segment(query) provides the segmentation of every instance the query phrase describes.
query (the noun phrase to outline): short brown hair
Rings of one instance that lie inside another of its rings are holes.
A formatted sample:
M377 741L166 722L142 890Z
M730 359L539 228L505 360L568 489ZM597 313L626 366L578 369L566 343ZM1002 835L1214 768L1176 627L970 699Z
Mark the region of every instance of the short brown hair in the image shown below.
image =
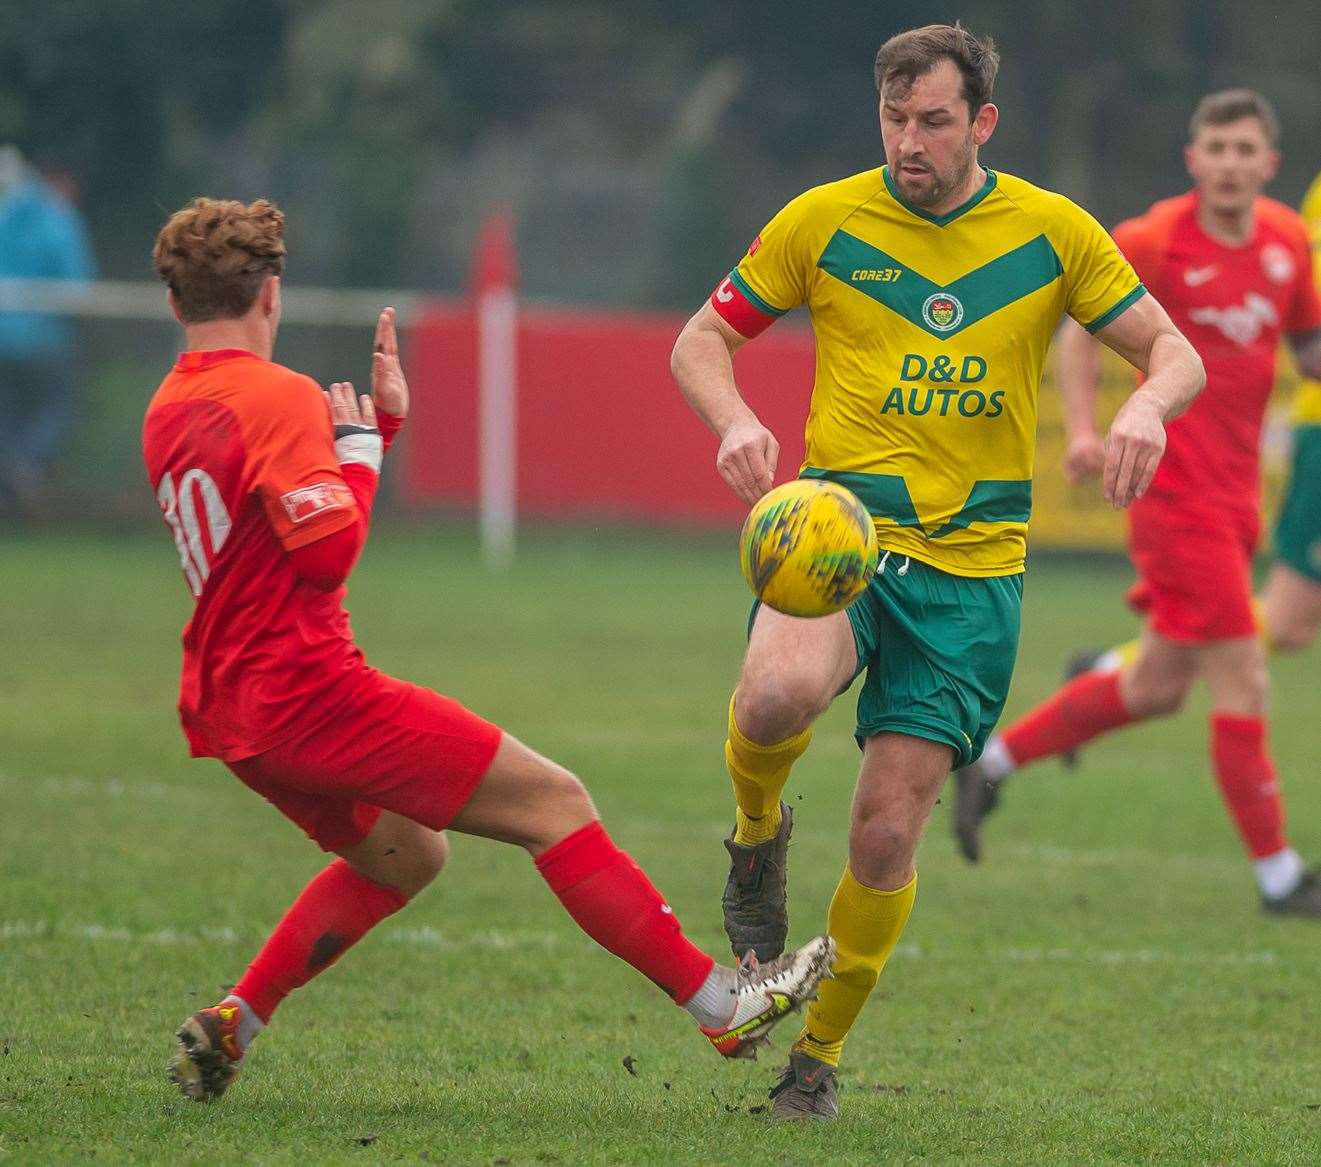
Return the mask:
M261 198L246 206L238 201L199 197L173 215L158 234L153 251L154 269L169 287L185 324L243 316L251 307L267 275L283 275L286 251L283 239L285 216L273 203Z
M897 83L906 91L918 77L930 71L942 59L951 59L962 75L962 96L968 102L971 118L990 100L1000 61L998 50L990 37L978 38L956 21L953 25L935 24L909 30L891 37L878 50L875 61L875 79L878 94L883 95L886 87Z
M1189 127L1189 140L1195 138L1198 131L1203 125L1224 125L1249 117L1256 117L1262 125L1272 146L1278 142L1280 133L1279 119L1271 103L1257 91L1246 88L1234 88L1208 94L1200 100L1190 120Z

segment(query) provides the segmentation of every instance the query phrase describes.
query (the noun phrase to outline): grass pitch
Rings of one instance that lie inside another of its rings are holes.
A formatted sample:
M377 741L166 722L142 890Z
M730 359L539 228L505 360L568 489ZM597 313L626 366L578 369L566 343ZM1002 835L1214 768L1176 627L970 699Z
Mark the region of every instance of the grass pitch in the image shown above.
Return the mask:
M1204 704L1093 746L1072 775L1047 762L1016 780L988 831L988 859L976 870L957 859L939 806L921 855L917 912L847 1050L840 1123L803 1129L770 1125L760 1111L790 1034L759 1065L724 1065L652 987L579 936L520 852L457 837L450 868L432 888L284 1006L233 1091L217 1106L190 1105L167 1086L162 1071L176 1023L234 979L294 894L324 860L298 832L213 762L188 761L173 715L178 631L190 605L164 531L141 536L0 541L0 1105L0 1161L618 1163L1316 1163L1321 1156L1320 924L1266 919L1208 773ZM487 576L466 532L378 532L353 581L350 604L359 638L377 666L455 695L584 776L612 832L649 870L698 942L720 951L719 897L731 804L720 756L725 704L737 670L747 605L730 540L534 534L508 576ZM1121 604L1124 567L1041 562L1028 575L1024 638L1009 715L1047 693L1068 650L1121 640L1133 627ZM856 753L848 697L829 713L789 788L797 812L791 886L792 939L818 932L841 865ZM1313 860L1321 853L1314 731L1317 655L1276 662L1274 738L1297 844Z

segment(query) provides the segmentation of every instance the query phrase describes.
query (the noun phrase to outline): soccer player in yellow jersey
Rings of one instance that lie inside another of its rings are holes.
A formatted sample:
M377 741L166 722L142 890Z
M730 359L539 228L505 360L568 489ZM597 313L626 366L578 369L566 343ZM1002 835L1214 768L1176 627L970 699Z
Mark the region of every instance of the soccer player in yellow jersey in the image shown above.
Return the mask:
M773 1116L832 1118L838 1114L835 1075L844 1040L904 928L914 900L916 845L948 770L977 757L1004 704L1016 652L1039 381L1050 337L1066 312L1148 375L1112 423L1104 479L1106 498L1123 508L1146 489L1164 448L1164 423L1185 409L1204 383L1202 363L1096 221L1067 199L983 167L978 158L1000 116L989 100L999 61L994 45L957 25L933 25L893 36L876 55L876 76L886 166L808 190L775 216L680 334L671 359L674 376L694 409L720 439L717 470L740 499L751 504L772 486L779 445L737 392L731 356L783 313L805 304L811 313L818 356L801 474L840 481L858 493L874 517L885 564L869 590L845 612L817 619L791 618L764 607L756 611L730 715L725 754L737 804L723 914L733 950L766 959L781 951L786 939L785 868L791 817L780 798L794 760L807 748L814 719L864 671L856 732L862 751L845 868L828 913L839 955L773 1092Z

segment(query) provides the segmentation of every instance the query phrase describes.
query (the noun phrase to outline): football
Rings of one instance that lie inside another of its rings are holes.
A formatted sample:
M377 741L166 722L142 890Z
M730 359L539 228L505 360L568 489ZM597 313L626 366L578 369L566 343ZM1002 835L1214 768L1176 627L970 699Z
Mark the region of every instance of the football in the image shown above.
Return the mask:
M797 479L771 490L755 504L743 525L740 542L740 565L747 583L762 602L787 615L818 618L844 609L864 590L876 572L878 556L875 528L868 511L852 492L837 483L816 479Z

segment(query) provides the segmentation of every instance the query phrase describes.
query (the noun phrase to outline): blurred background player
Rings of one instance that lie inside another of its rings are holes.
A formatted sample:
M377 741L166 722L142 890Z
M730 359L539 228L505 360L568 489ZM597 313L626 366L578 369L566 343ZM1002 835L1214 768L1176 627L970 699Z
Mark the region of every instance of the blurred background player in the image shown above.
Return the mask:
M1268 648L1289 651L1310 646L1321 629L1321 380L1306 377L1297 389L1293 407L1291 474L1275 528L1275 560L1261 595L1258 611ZM1317 175L1302 202L1301 213L1309 233L1313 256L1313 275L1321 288L1321 267L1316 260L1321 253L1321 174Z
M437 875L446 859L445 827L520 845L534 857L539 872L584 932L647 976L694 1016L719 1053L738 1057L811 995L834 950L822 937L783 959L750 971L723 969L687 940L670 908L630 857L612 844L579 780L454 701L370 669L353 641L343 604L345 582L365 542L383 454L408 414L409 394L397 353L393 309L380 314L372 362L372 396L359 399L347 383L332 384L328 398L312 379L270 362L280 318L284 216L272 204L198 199L171 218L158 235L153 257L187 346L151 401L142 432L147 471L197 607L185 630L180 712L193 755L222 759L237 777L300 826L323 849L339 856L306 886L227 998L190 1016L180 1028L172 1074L188 1098L217 1098L233 1080L247 1048L286 995L328 967L377 923L399 910Z
M78 388L74 330L68 317L43 311L15 310L8 305L0 313L0 412L6 419L0 439L0 489L28 522L41 519L48 511L50 467L72 425ZM89 241L78 210L25 161L17 146L0 144L0 280L36 280L87 281L94 275Z
M1321 381L1304 377L1298 386L1292 404L1291 466L1274 533L1275 560L1253 607L1266 652L1290 652L1310 647L1321 628ZM1088 379L1084 378L1073 395L1078 407L1070 419L1071 434L1065 469L1067 478L1076 483L1095 472L1100 447L1086 390ZM1134 640L1103 652L1079 652L1069 667L1070 676L1093 669L1114 670L1135 659L1141 641ZM1311 239L1314 276L1321 288L1321 271L1315 259L1321 248L1321 174L1317 175L1305 196L1300 210ZM1076 750L1061 757L1070 762Z
M1306 228L1296 212L1260 194L1279 168L1277 115L1261 95L1241 88L1205 96L1191 119L1186 161L1195 189L1116 227L1115 239L1194 344L1208 368L1208 390L1169 431L1169 448L1146 496L1130 509L1130 549L1139 577L1129 602L1147 618L1137 652L1119 668L1087 671L992 739L981 759L958 774L955 831L965 858L980 857L980 822L997 803L999 784L1017 769L1041 758L1066 753L1103 732L1178 710L1197 676L1205 678L1211 694L1210 742L1214 772L1222 797L1252 858L1264 908L1291 914L1321 917L1321 880L1307 870L1285 837L1283 801L1267 742L1267 672L1253 611L1251 567L1260 527L1259 442L1281 337L1288 337L1303 373L1321 377L1321 313ZM1067 469L1076 478L1096 471L1104 454L1093 420L1099 354L1085 333L1070 328L1059 337L1059 375L1071 432ZM1291 522L1316 527L1317 515L1304 513Z
M1066 312L1149 375L1114 419L1106 468L1105 495L1120 508L1144 491L1164 449L1164 421L1181 413L1203 384L1201 362L1101 227L1071 201L980 165L977 157L999 120L990 98L1000 59L993 45L957 25L933 25L894 36L877 53L875 72L886 166L814 188L777 214L682 332L674 348L672 370L689 403L720 439L716 468L738 497L751 505L772 486L780 445L745 403L735 384L732 355L786 312L805 303L810 308L818 353L802 475L839 481L857 493L873 514L884 559L873 585L847 611L817 619L793 619L764 606L755 611L739 683L730 705L725 755L737 805L723 909L731 948L766 959L779 955L788 932L784 881L792 817L780 798L794 761L807 749L815 719L864 670L856 732L862 750L845 869L829 909L829 931L840 953L772 1094L778 1118L836 1118L836 1073L845 1039L907 923L916 893L915 850L950 766L975 761L1004 704L1016 652L1040 377L1051 335Z

